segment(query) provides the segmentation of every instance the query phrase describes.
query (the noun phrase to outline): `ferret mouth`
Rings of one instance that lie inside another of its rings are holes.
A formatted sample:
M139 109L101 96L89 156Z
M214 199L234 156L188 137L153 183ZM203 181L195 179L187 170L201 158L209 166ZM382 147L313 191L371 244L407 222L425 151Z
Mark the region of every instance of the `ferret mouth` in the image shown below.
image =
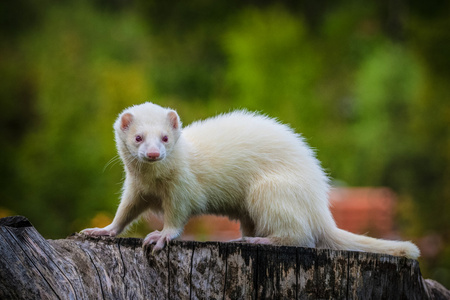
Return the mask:
M163 159L161 158L157 158L153 159L145 158L144 161L150 163L154 163L159 161Z
M150 158L146 156L145 156L141 158L144 162L153 163L155 163L164 159L165 158L161 156L157 158Z

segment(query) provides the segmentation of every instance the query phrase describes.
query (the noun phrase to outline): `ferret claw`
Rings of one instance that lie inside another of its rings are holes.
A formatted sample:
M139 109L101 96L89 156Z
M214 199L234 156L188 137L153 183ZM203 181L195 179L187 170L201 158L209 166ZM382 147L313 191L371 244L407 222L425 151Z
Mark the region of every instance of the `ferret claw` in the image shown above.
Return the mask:
M154 231L147 235L144 240L143 243L144 246L156 243L154 247L153 246L152 254L153 254L162 250L165 246L167 244L174 238L175 238L179 235L177 231L168 230L164 230L162 231Z
M162 232L158 231L153 231L145 237L145 238L143 242L144 247L146 245L155 244L154 248L153 246L152 254L154 254L160 251L164 248L165 244L164 236L163 236Z

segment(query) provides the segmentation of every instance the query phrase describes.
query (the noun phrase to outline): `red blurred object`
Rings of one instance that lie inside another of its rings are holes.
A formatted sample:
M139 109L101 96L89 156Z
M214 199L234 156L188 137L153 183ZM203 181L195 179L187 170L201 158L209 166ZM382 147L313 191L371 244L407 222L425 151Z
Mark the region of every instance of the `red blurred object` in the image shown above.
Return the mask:
M187 240L215 241L228 241L233 239L237 239L241 237L240 227L240 223L237 221L231 221L228 217L220 216L208 215L192 217L186 226L183 234L182 239Z
M330 208L337 225L340 228L358 234L367 234L372 237L383 238L388 238L394 236L394 220L396 197L394 193L389 188L379 188L366 187L362 188L334 188L330 194Z

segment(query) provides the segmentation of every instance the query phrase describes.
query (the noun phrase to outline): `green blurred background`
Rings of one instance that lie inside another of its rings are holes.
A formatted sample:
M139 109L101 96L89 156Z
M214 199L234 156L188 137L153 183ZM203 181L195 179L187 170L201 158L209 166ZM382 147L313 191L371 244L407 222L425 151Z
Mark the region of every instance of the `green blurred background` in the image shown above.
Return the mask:
M16 0L0 2L0 123L1 152L0 161L0 217L16 214L25 215L46 238L62 238L85 227L108 223L114 215L118 202L123 174L120 163L113 161L116 154L111 125L120 111L129 105L150 101L177 109L185 125L193 121L237 108L258 110L289 124L306 138L337 185L350 186L388 186L399 195L397 223L404 239L431 241L436 252L420 260L423 276L433 278L450 287L450 1L398 0L362 1L351 0L251 1L246 0L206 1L103 0L85 1Z

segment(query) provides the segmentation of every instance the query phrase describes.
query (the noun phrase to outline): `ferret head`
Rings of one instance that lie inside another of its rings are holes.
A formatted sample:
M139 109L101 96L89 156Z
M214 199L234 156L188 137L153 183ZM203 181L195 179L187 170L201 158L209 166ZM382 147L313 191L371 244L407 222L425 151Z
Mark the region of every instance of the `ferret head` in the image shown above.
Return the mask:
M178 115L174 110L163 108L157 105L150 103L143 104L131 107L123 111L119 116L114 125L116 136L116 141L121 155L129 156L140 161L153 163L159 161L164 160L168 154L172 151L177 141L181 134L181 122Z

